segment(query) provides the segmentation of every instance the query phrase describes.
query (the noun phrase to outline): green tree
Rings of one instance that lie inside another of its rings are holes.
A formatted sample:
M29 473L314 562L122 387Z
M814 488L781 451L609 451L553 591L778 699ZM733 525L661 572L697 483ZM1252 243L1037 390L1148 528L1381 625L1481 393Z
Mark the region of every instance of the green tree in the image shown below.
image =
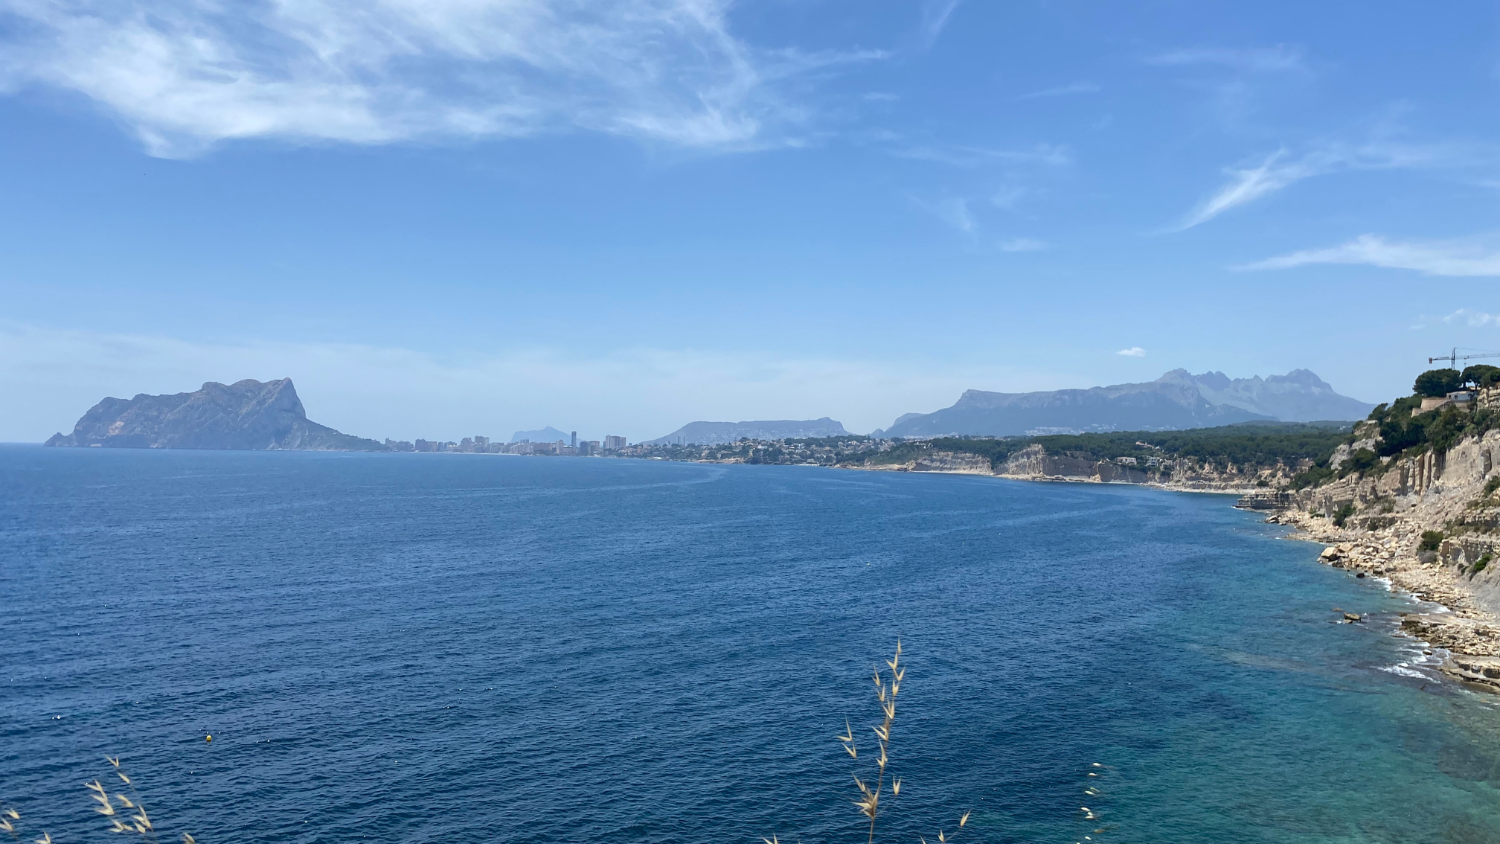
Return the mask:
M1464 383L1479 387L1489 387L1500 381L1500 367L1482 364L1477 364L1466 367L1461 374L1461 378Z
M1414 392L1418 395L1425 397L1442 397L1448 393L1459 389L1464 382L1459 370L1448 368L1426 371L1417 377L1414 384Z
M1375 452L1369 449L1361 448L1353 452L1342 466L1350 473L1365 474L1378 465L1380 461Z

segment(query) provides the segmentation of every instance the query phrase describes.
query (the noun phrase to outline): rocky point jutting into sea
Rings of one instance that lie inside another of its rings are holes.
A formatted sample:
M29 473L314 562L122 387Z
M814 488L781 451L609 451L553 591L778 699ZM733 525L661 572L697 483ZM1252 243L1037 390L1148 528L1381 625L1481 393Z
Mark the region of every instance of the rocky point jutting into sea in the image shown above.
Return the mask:
M1500 550L1500 484L1496 464L1500 459L1500 430L1492 429L1466 437L1450 447L1388 459L1380 472L1356 471L1325 484L1277 496L1259 495L1246 500L1250 506L1276 508L1269 520L1298 528L1297 537L1327 544L1320 558L1324 563L1370 577L1386 578L1392 587L1445 607L1449 612L1414 612L1403 617L1403 630L1447 653L1441 668L1452 676L1500 689L1500 566L1491 566ZM1344 446L1331 462L1335 470L1350 461L1352 453L1380 445L1378 427L1367 422L1359 427L1354 449ZM1500 390L1485 390L1482 412L1500 407Z
M246 450L384 451L386 447L372 440L348 435L309 420L290 378L262 382L246 379L228 385L208 381L196 392L165 395L139 394L129 400L110 397L103 399L80 418L71 434L56 433L44 445L55 447L154 448Z

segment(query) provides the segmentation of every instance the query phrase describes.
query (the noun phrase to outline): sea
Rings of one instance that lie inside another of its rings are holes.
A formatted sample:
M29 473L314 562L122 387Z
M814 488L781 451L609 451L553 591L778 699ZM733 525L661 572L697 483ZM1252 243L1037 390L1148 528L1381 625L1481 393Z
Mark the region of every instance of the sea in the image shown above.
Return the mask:
M1109 485L1025 483L983 477L609 459L480 455L271 453L51 449L0 445L0 806L17 809L20 840L97 841L128 810L112 795L113 817L96 812L86 781L147 807L156 840L205 842L868 842L854 777L876 782L880 712L873 676L901 645L900 682L874 841L981 842L1452 842L1500 842L1500 713L1494 697L1441 678L1419 643L1398 634L1399 614L1436 608L1316 562L1319 550L1218 496ZM836 738L850 729L857 757Z

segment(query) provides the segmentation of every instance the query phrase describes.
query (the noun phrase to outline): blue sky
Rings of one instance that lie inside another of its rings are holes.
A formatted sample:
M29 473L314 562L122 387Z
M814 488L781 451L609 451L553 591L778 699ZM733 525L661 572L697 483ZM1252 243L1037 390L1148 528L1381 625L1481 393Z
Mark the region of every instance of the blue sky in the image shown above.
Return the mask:
M1377 402L1405 389L1428 356L1453 345L1500 350L1500 17L1494 4L925 2L638 0L596 3L531 0L289 0L219 4L188 0L0 0L0 388L8 398L0 440L37 441L70 425L101 396L193 390L203 381L293 376L313 419L365 436L448 438L552 425L591 436L655 437L693 419L836 418L858 432L950 404L964 388L1026 391L1151 379L1176 366L1248 377L1310 367L1346 394Z

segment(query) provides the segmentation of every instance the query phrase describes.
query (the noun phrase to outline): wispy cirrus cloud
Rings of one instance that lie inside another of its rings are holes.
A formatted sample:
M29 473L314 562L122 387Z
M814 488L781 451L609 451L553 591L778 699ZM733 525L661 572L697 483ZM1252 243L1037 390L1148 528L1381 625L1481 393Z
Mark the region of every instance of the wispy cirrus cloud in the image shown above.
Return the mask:
M919 48L923 50L930 49L936 42L962 0L927 0L923 3L919 31Z
M1060 167L1071 164L1072 156L1067 147L1044 143L1040 143L1030 147L1014 148L992 148L957 145L923 144L892 147L892 154L904 158L929 161L957 167L974 168L995 165L1012 165L1027 164Z
M1041 240L1030 238L1012 238L999 242L999 248L1005 252L1026 252L1046 250L1051 245Z
M1500 314L1494 314L1470 308L1460 308L1442 318L1443 322L1449 324L1462 324L1472 327L1484 327L1493 326L1500 327Z
M990 196L990 204L1002 210L1014 212L1029 192L1025 187L1013 185L1005 185Z
M1280 44L1268 47L1238 48L1206 47L1178 49L1145 57L1145 63L1161 66L1186 66L1203 65L1216 66L1242 72L1267 73L1303 71L1307 70L1304 48L1294 45Z
M1084 94L1096 93L1102 90L1101 86L1095 83L1085 81L1081 81L1066 85L1048 88L1030 92L1019 96L1019 100L1057 97Z
M1274 153L1254 167L1228 169L1231 181L1168 231L1182 231L1204 223L1230 209L1253 201L1314 174L1314 170L1304 163L1282 163L1286 153L1284 149Z
M1493 237L1455 241L1394 242L1373 234L1366 234L1344 244L1326 248L1303 250L1232 268L1247 271L1285 269L1318 264L1350 264L1412 270L1429 276L1470 277L1500 276L1500 246Z
M956 230L968 236L973 236L979 228L977 220L969 205L969 200L961 197L947 197L934 201L929 201L914 197L909 197L913 203Z
M1166 231L1180 232L1211 220L1229 210L1255 201L1308 178L1346 171L1408 169L1470 166L1494 157L1467 146L1455 144L1406 144L1380 140L1362 144L1322 143L1294 157L1284 146L1254 164L1227 168L1228 182Z
M1146 350L1141 347L1137 346L1119 350L1114 354L1121 356L1141 358L1146 356Z
M785 80L830 65L881 58L879 51L811 53L757 50L730 31L727 0L623 0L598 5L552 0L250 0L228 4L191 0L0 0L0 89L36 86L78 92L103 107L132 129L155 156L188 156L226 139L261 138L377 144L416 139L505 137L582 129L695 148L725 149L771 144L808 118L808 108L785 93Z

